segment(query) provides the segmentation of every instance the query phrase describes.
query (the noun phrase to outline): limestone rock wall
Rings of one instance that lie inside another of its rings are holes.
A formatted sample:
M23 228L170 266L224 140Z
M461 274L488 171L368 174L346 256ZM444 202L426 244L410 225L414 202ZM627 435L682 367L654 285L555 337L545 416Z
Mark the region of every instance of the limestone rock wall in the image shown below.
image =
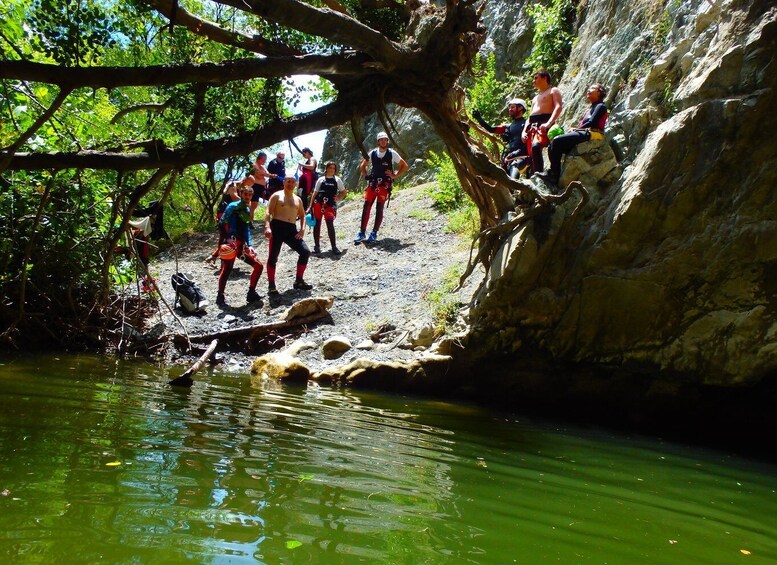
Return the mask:
M495 53L497 70L503 79L506 74L515 74L520 63L531 51L531 31L530 22L524 11L525 0L488 0L482 19L488 30L482 53ZM392 133L396 141L395 147L411 167L403 182L417 184L431 180L431 172L426 162L430 151L444 152L444 145L426 118L416 110L389 105L389 114L397 131ZM340 163L343 180L350 189L356 189L360 186L358 166L362 158L357 145L353 140L350 125L330 129L327 135L322 154L322 162L333 160ZM385 129L375 115L365 121L363 129L365 149L369 151L376 146L375 134Z
M562 206L542 225L536 221L511 235L499 253L472 309L470 351L524 354L541 353L563 360L630 368L698 384L737 385L757 383L777 371L777 165L777 143L771 138L777 129L777 7L767 0L609 1L588 1L583 22L561 90L569 100L563 117L567 123L584 112L583 96L589 82L603 81L612 89L607 101L612 110L609 132L626 168L619 180L606 190L590 187L592 198L576 220L568 220L575 201Z

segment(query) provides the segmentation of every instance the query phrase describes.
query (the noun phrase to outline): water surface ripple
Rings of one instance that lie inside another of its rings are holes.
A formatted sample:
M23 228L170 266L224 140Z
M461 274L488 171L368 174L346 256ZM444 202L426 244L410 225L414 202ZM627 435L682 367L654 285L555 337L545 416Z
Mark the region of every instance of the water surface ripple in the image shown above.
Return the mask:
M167 387L168 373L145 364L90 357L0 360L0 557L4 563L68 562L391 563L739 563L777 563L777 468L713 451L594 429L574 429L497 414L470 406L309 386L295 387L219 372L202 374L190 391Z

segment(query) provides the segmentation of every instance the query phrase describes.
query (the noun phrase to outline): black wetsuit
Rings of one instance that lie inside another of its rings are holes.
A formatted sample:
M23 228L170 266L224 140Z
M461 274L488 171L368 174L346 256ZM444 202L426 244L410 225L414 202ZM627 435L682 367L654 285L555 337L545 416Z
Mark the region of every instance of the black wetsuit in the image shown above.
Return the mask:
M269 162L266 167L269 173L277 175L277 177L272 177L267 179L267 199L273 193L282 189L286 172L284 159L280 161L276 158Z
M608 115L607 109L604 103L598 102L590 107L579 124L580 129L555 137L552 142L549 148L550 166L550 174L556 178L560 175L561 161L562 155L566 154L577 145L590 140L591 136L590 130L603 132Z
M525 159L514 159L509 162L505 161L507 157L516 157L520 155L528 155L525 144L522 139L522 134L526 121L524 117L516 118L508 125L492 126L486 123L482 118L479 113L473 113L473 116L483 128L490 132L500 135L505 143L505 147L502 153L502 166L512 178L518 178L522 169L525 165Z

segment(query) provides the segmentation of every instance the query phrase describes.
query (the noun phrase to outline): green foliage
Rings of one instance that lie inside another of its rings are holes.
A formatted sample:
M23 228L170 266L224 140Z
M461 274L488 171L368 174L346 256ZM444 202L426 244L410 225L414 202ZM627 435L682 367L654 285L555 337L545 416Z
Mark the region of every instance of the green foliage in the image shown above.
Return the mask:
M426 162L434 171L436 182L426 191L434 202L434 207L440 211L447 212L454 210L462 205L467 197L460 183L453 163L448 155L444 153L436 153L430 150L430 155Z
M531 55L524 62L521 83L521 91L531 91L531 73L541 68L546 68L557 84L566 67L573 44L577 0L551 0L548 2L527 4L526 9L534 25Z
M436 331L438 335L443 335L448 331L456 319L460 305L458 298L452 291L458 284L461 274L459 266L452 266L444 273L442 282L438 288L426 294L425 298L432 310L432 316Z
M467 199L466 204L450 212L448 216L448 222L446 228L446 232L467 236L473 238L480 232L480 217L478 208L471 200Z
M115 26L115 21L100 4L78 0L34 0L29 18L33 28L36 46L58 63L70 65L90 64L106 48L116 44L115 34L119 31Z
M473 83L466 91L466 103L468 111L478 110L487 122L493 122L499 119L505 108L505 104L509 89L509 84L498 80L496 76L496 56L492 53L485 57L478 54L473 63Z

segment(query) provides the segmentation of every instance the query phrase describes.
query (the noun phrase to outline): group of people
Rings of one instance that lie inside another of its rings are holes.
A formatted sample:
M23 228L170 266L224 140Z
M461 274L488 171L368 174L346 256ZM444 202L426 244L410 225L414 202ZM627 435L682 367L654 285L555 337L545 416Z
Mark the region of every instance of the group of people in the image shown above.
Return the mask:
M253 246L252 231L255 211L261 199L266 202L265 234L269 248L267 262L268 296L279 294L275 283L277 262L284 243L298 254L294 289L310 290L313 286L304 280L304 275L311 252L304 240L307 224L313 224L314 253L320 253L321 222L326 224L333 256L342 254L337 246L334 222L337 215L337 205L344 198L346 191L343 181L337 176L337 163L329 161L322 176L317 174L317 162L309 148L302 150L303 160L299 162L299 192L297 192L297 178L286 175L285 154L279 151L274 159L267 164L267 153L260 152L255 161L252 174L241 180L227 184L217 211L219 238L218 248L207 260L213 264L219 257L221 261L216 304L221 307L226 306L225 289L236 260L240 258L252 268L246 300L248 304L261 299L256 287L264 268ZM359 232L354 243L371 243L377 241L377 233L382 223L384 207L390 198L393 180L408 170L408 165L397 152L388 148L388 134L382 132L377 135L377 146L360 165L360 171L368 181ZM365 236L373 203L376 205L376 217L369 238Z
M523 174L528 177L534 174L554 185L559 182L562 157L578 144L594 139L602 139L608 112L604 102L608 90L600 83L594 83L588 88L586 96L590 106L577 127L567 134L555 124L563 109L562 92L552 84L552 76L544 69L533 74L533 86L538 92L532 101L530 113L527 120L525 116L528 109L525 100L516 97L508 101L507 110L512 122L496 126L486 123L478 111L473 111L473 117L486 131L500 135L506 144L501 156L502 166L511 178L516 179ZM549 170L545 170L543 152L547 146L550 163Z
M227 186L218 210L219 246L208 261L222 260L216 305L225 306L225 288L236 259L240 258L252 268L246 300L250 303L260 299L256 287L264 268L253 247L251 235L255 211L260 201L266 201L265 236L268 240L267 275L269 296L278 293L275 283L277 261L284 243L298 254L294 287L305 291L313 287L303 278L311 252L304 240L307 224L313 225L314 254L320 253L321 223L326 223L332 255L340 255L334 225L338 204L347 193L343 182L337 175L337 163L327 162L322 176L317 171L317 162L310 148L304 148L298 165L299 192L296 177L286 175L285 154L280 150L268 164L266 152L260 152L255 161L252 174ZM570 132L554 135L556 122L562 112L562 96L560 90L551 84L551 76L545 69L534 73L533 84L538 92L532 101L530 114L526 119L527 103L517 97L508 102L507 109L512 122L497 126L488 125L476 110L472 116L488 131L502 136L505 146L502 156L502 165L511 178L535 175L552 184L558 184L562 156L580 143L594 139L601 139L608 114L604 101L607 91L601 83L591 84L586 94L590 107L577 127ZM396 151L389 148L389 137L384 131L377 134L377 145L360 164L359 169L367 182L359 230L353 243L374 243L382 223L384 209L390 200L393 181L408 170L408 165ZM548 146L550 169L545 171L542 150ZM372 232L366 235L373 205L376 209Z

